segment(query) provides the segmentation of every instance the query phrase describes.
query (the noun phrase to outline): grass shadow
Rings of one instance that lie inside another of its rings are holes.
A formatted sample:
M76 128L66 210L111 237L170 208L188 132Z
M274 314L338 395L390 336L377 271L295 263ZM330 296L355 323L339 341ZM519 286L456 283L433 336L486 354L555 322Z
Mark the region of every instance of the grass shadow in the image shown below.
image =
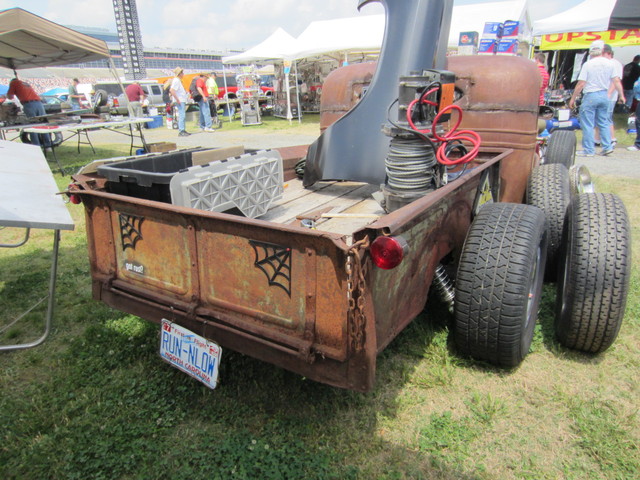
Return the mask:
M397 397L409 381L424 389L448 383L446 320L429 325L421 318L408 327L379 359L380 374L374 391L365 395L315 383L285 370L228 350L224 352L220 387L213 391L161 361L158 352L160 327L92 300L86 242L77 234L61 248L53 332L47 342L34 349L0 355L1 373L0 423L4 424L3 445L0 449L0 477L5 478L165 478L170 468L172 478L349 478L481 478L457 468L454 462L440 455L430 439L419 451L399 447L379 436L379 415L394 418L403 407ZM50 246L42 240L41 245L0 257L4 281L0 288L0 306L6 312L20 311L36 292L47 290ZM432 380L419 377L417 367L425 358L443 372ZM28 336L39 322L38 312L12 335L16 341Z

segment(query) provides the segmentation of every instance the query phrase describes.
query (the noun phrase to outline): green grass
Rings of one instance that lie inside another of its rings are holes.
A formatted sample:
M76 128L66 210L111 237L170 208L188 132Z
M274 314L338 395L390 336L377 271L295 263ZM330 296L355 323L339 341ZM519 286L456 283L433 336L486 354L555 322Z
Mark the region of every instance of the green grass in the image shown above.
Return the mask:
M226 350L223 355L220 386L212 391L161 361L158 352L158 326L92 301L83 206L69 205L77 230L62 233L56 314L51 338L38 348L0 355L0 478L7 479L350 479L627 479L640 477L640 383L640 260L635 256L626 316L619 337L610 350L596 357L567 350L556 342L552 328L555 288L546 285L531 352L519 369L501 370L458 356L450 341L446 310L436 301L378 357L376 388L369 394L360 394L317 384L266 363ZM28 244L18 249L0 249L0 326L27 308L46 291L52 239L50 232L34 232ZM640 216L636 200L640 180L608 176L595 178L598 191L614 191L624 199L631 219L636 251ZM36 338L42 327L43 305L2 336L3 343ZM128 146L106 145L95 155L74 155L75 147L59 147L66 166L78 166L92 159L128 154ZM5 229L0 234L3 241L20 233ZM56 175L56 180L62 189L70 179Z

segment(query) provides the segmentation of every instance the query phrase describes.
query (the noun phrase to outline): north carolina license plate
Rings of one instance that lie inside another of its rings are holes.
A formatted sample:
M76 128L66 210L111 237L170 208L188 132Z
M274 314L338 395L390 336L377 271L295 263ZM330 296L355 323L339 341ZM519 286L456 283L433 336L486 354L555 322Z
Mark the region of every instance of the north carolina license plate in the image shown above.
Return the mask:
M160 346L160 354L163 359L172 365L200 381L214 390L217 384L219 364L221 355L221 348L216 344L166 319L162 319Z

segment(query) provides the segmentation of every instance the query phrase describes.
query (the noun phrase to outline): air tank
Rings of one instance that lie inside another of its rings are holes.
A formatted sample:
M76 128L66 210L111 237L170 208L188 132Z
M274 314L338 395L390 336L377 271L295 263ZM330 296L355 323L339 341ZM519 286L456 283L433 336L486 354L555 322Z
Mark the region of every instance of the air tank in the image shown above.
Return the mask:
M528 177L533 167L539 160L536 153L538 109L541 81L538 69L533 61L521 57L509 56L448 56L448 69L456 74L456 88L463 96L455 103L463 109L463 119L460 128L474 130L481 136L483 147L496 148L511 148L515 152L502 162L500 171L501 183L500 201L519 203L523 201ZM455 122L458 117L454 114L451 121Z

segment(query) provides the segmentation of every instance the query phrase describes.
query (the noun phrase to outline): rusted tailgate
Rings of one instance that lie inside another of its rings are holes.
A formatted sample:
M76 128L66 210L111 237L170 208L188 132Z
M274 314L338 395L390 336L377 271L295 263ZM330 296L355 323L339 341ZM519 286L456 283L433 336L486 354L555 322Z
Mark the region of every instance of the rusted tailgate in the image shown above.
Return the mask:
M339 235L218 213L206 212L97 191L78 191L86 210L87 231L94 297L116 308L155 322L167 318L223 346L275 364L322 382L358 390L366 390L371 387L375 370L375 343L367 350L361 343L356 349L349 337L356 335L364 339L362 332L351 332L348 323L348 247Z

